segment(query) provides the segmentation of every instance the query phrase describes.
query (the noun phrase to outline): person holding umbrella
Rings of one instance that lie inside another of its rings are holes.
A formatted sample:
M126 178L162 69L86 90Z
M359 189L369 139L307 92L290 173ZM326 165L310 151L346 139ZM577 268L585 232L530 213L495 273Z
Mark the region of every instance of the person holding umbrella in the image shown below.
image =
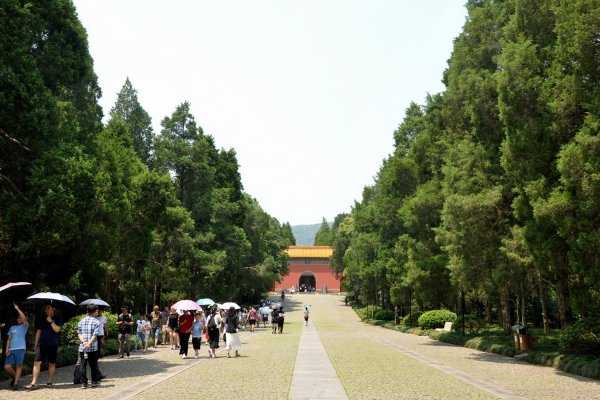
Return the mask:
M62 323L60 316L56 315L56 308L51 304L44 305L44 316L36 321L36 332L34 341L35 355L33 370L33 375L31 383L26 388L32 390L37 389L37 381L41 368L42 361L47 360L48 364L48 375L47 386L51 386L56 370L56 361Z
M18 390L18 384L22 371L22 367L26 349L26 333L29 326L25 315L15 303L14 307L18 314L17 325L14 325L9 328L5 355L6 357L4 368L7 373L11 376L11 380L10 384L14 390ZM13 369L12 365L15 365L16 371Z

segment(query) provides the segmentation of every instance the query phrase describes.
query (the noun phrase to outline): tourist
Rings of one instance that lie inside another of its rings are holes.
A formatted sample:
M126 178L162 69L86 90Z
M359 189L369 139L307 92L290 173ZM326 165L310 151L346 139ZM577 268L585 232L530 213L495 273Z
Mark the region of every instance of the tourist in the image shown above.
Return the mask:
M48 363L48 376L47 385L50 386L53 384L53 380L56 370L56 361L62 323L60 317L56 313L56 309L53 305L49 304L44 307L44 316L36 321L36 332L34 342L34 346L36 354L33 369L33 375L31 383L26 387L31 390L37 389L37 381L41 368L41 364L46 359Z
M146 318L144 315L140 315L138 320L136 322L136 335L133 352L137 352L138 348L138 344L141 340L142 344L142 346L143 350L146 346L145 339L145 328L147 324Z
M309 309L308 305L305 306L304 315L305 324L306 326L308 325L309 313Z
M18 314L17 320L17 324L10 327L8 331L8 336L6 344L5 361L4 369L11 376L10 386L12 386L14 390L18 390L19 386L18 385L22 372L22 368L26 350L26 335L29 325L25 315L15 303L14 307ZM12 369L14 364L16 369Z
M150 319L151 331L153 339L154 344L153 348L157 348L157 346L162 324L161 323L161 313L158 305L155 305L150 315Z
M204 329L204 322L203 317L202 310L198 310L195 315L195 319L193 323L192 330L192 340L193 348L195 352L195 358L199 358L199 352L201 345L201 340Z
M77 330L78 337L80 341L79 351L79 355L81 366L81 374L82 388L84 389L88 388L87 370L86 366L89 361L92 381L91 383L91 387L96 387L99 383L98 378L100 375L98 369L98 351L97 338L100 327L100 323L95 317L97 309L97 306L93 304L88 304L87 309L88 315L79 322Z
M210 314L206 322L208 337L209 351L208 349L209 357L216 358L216 349L219 348L219 344L220 328L222 324L222 320L220 316L217 312L217 307L213 306Z
M285 316L285 314L283 310L283 307L280 307L277 317L277 325L279 333L282 334Z
M194 319L189 311L185 310L183 314L179 318L178 323L179 323L178 327L179 341L180 349L179 353L182 359L187 358L188 354L188 348L190 335L192 331L193 321Z
M281 299L282 303L284 303L285 297L285 293L283 289L281 292Z
M161 314L162 334L162 340L161 344L166 344L166 339L169 337L168 332L168 324L169 312L169 308L165 306L163 311L159 314Z
M246 329L248 318L248 314L246 309L244 308L243 307L240 311L239 316L240 314L240 325L241 329L245 331Z
M253 307L255 306L251 306L248 315L248 321L250 325L250 328L251 332L254 332L255 327L257 320L256 322L257 316L257 310Z
M234 350L236 357L240 356L239 351L241 348L241 342L238 331L239 323L239 319L238 314L235 307L231 306L228 311L226 317L225 322L227 326L226 338L226 342L227 356L231 359L230 350Z
M178 337L177 332L179 317L179 315L175 309L172 307L168 319L168 325L169 337L171 348L171 350L179 348L178 343Z
M272 312L271 316L272 326L272 334L276 334L277 332L277 327L276 322L278 319L279 310L275 309Z
M130 355L130 335L132 331L133 321L132 315L128 313L128 308L125 306L121 306L121 314L118 316L116 324L118 325L119 358L124 358L125 352L128 358Z
M98 348L97 352L98 354L98 359L102 357L101 353L101 349L105 344L106 336L108 332L107 327L107 318L103 315L103 311L104 311L102 307L98 307L95 318L99 321L100 326L99 331L97 338L97 342ZM99 374L97 380L99 381L106 377L100 370L99 363L97 370Z
M267 308L263 308L265 309L261 309L262 319L264 329L265 328L269 318L269 314L267 310Z

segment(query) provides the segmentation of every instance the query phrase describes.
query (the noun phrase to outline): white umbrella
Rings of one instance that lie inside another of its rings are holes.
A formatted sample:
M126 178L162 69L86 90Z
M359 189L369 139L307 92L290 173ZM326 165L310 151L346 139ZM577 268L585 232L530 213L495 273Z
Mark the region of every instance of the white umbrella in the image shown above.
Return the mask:
M261 314L268 314L272 312L273 310L270 308L266 306L261 308L260 309Z
M227 302L220 305L219 308L222 309L228 310L229 308L233 307L236 309L240 309L241 307L237 304L233 302Z
M85 306L89 304L93 304L97 306L110 307L110 305L106 302L100 299L88 299L78 304L81 306Z
M53 304L58 303L62 303L75 306L76 304L68 297L59 293L47 292L42 292L32 295L27 298L30 302L38 304L49 303Z

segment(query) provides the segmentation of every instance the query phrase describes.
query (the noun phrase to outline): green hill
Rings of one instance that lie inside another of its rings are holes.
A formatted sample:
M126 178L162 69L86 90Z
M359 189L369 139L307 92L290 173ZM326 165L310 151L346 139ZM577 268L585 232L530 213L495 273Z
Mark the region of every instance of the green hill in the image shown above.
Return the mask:
M320 227L321 223L305 225L300 225L292 226L292 231L296 241L296 245L303 246L310 246L314 245L315 236L318 231Z

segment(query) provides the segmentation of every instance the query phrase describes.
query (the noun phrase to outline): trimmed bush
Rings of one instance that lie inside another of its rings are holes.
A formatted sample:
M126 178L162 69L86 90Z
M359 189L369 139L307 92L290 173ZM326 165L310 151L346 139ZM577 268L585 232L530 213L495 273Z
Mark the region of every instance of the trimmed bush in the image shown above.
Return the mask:
M600 316L594 316L581 319L572 325L567 327L560 333L559 340L560 348L564 353L577 355L600 356Z
M377 320L389 321L394 320L394 315L395 317L394 311L388 310L380 310L375 313L374 318Z
M465 317L465 334L469 335L470 334L479 334L481 331L486 326L486 322L480 319L476 315L467 314ZM462 334L462 319L459 315L454 322L452 326L452 331L456 333Z
M422 311L413 311L412 314L407 315L402 319L402 323L407 326L415 327L418 326L418 320L423 313Z
M455 313L447 310L434 310L423 313L418 319L418 325L423 329L429 329L440 328L444 327L445 322L454 322L457 317Z

